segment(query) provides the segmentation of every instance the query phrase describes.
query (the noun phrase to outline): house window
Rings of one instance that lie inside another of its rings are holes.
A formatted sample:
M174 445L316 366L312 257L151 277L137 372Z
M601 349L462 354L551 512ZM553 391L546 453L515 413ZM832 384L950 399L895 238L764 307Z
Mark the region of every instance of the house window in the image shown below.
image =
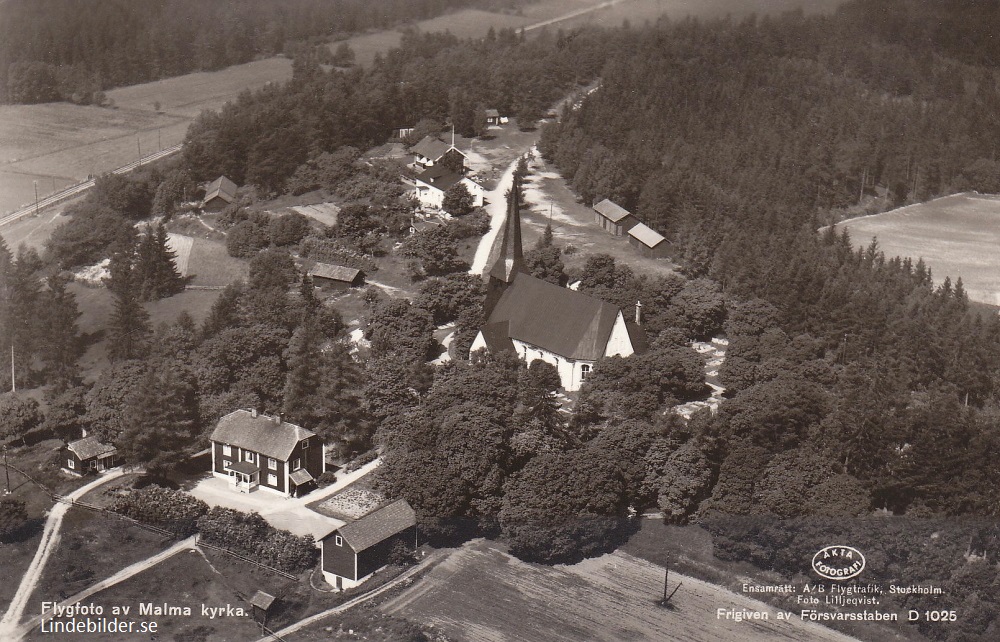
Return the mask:
M343 540L341 536L336 534L335 538L335 542L336 546L343 546Z
M225 443L222 447L222 454L225 456L231 456L232 454L232 449L230 445L226 444Z
M277 460L269 457L268 460L268 468L272 470L277 470Z
M278 480L276 475L274 474L268 474L267 481L268 479L268 485L273 486L277 486Z
M581 379L586 380L590 371L591 371L591 366L587 364L581 364Z
M67 462L67 467L70 469L75 469L75 463L73 459L68 459Z
M231 466L233 462L226 460L223 461L223 466L224 470L228 470Z
M254 453L250 451L245 451L244 456L245 461L252 463L255 463L255 453Z
M291 471L295 471L301 468L301 459L297 458L291 462Z
M304 440L301 442L301 446L303 450L308 448L309 446L309 442L308 440Z

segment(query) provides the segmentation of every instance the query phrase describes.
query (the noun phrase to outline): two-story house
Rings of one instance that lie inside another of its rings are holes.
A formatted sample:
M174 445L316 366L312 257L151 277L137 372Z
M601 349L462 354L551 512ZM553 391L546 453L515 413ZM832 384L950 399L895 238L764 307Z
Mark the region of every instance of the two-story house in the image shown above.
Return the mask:
M212 471L215 476L229 479L234 490L249 493L259 488L280 494L299 496L315 487L316 480L325 470L324 444L318 435L297 425L282 421L280 416L274 417L258 414L256 410L237 410L221 418L211 436Z

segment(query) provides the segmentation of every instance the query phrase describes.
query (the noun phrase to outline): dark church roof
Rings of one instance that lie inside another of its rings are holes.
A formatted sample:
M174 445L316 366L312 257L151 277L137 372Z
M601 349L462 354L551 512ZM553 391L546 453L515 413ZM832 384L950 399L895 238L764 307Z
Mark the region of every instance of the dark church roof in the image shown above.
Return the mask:
M496 326L488 333L495 335L503 330L498 324L508 323L507 337L527 343L566 358L586 360L596 360L604 356L609 338L619 312L619 308L588 295L559 286L525 274L519 274L500 298L483 329L488 344L487 327Z

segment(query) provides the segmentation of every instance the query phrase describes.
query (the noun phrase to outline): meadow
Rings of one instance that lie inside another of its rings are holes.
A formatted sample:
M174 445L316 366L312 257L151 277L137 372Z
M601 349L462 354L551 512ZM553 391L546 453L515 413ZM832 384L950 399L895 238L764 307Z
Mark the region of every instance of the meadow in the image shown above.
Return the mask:
M960 277L971 300L1000 306L1000 197L961 193L875 215L843 221L838 227L847 229L854 243L860 247L867 247L874 236L887 257L911 257L915 263L920 257L931 268L935 284L939 286L947 275L954 282Z

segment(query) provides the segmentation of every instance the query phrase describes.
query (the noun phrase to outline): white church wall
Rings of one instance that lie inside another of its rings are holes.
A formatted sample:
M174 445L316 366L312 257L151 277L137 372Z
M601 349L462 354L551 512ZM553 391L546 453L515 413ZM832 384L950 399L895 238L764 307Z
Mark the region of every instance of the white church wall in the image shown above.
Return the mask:
M627 329L623 313L619 310L607 344L604 356L613 356L617 355L625 357L633 354L634 350Z
M591 370L595 362L590 361L580 361L570 360L550 352L542 350L529 344L514 339L512 340L518 355L528 364L536 360L540 359L555 366L560 377L561 384L564 389L571 392L579 390L583 382L583 366L587 366Z

